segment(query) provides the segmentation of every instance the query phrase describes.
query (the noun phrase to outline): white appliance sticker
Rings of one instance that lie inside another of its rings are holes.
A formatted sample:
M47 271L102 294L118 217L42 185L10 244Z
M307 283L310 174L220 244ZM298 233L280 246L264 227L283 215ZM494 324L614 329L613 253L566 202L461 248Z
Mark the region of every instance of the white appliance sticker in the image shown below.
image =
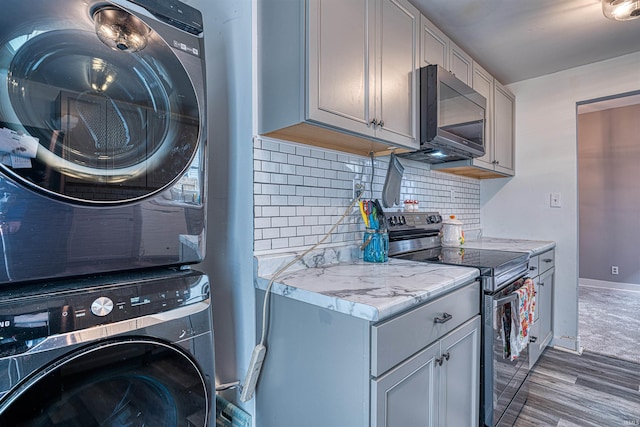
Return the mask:
M0 152L13 154L19 156L31 158L35 158L38 145L38 139L28 135L20 134L8 128L2 128L0 131Z
M9 166L15 169L22 168L31 168L32 164L30 158L18 156L13 154L7 153L2 153L0 162L5 165Z

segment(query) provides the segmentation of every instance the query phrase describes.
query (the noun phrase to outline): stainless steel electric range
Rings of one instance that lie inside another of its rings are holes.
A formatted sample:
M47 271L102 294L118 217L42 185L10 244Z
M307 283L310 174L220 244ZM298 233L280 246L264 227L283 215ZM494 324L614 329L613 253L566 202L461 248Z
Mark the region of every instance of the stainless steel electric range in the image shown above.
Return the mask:
M528 351L526 347L514 361L503 356L503 340L495 326L498 322L501 308L514 300L515 293L528 273L529 253L474 249L459 247L441 247L440 242L440 231L442 227L442 218L438 212L387 212L385 215L389 232L389 256L419 262L440 263L471 267L479 269L483 292L482 301L479 301L483 321L481 361L481 423L488 426L512 425L526 400L528 392L525 382L529 370Z

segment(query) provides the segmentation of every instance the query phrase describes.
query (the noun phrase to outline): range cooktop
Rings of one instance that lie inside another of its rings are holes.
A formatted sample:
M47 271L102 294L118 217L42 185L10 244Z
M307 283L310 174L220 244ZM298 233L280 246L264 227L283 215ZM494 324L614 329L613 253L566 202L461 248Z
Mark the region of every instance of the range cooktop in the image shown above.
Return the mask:
M518 266L528 262L529 256L527 253L504 251L473 249L453 247L438 247L395 255L392 257L421 262L428 262L479 268L481 276L497 276Z

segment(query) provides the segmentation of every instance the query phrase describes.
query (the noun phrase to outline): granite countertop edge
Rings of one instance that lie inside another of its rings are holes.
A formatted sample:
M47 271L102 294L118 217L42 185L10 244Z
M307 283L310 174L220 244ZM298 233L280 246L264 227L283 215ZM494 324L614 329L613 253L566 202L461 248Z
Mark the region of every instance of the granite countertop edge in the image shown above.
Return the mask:
M479 274L478 270L473 268L422 263L404 260L391 259L385 264L372 264L357 260L285 272L276 278L271 289L271 293L373 322L381 321L439 297L472 282ZM255 287L261 290L266 290L271 276L256 276Z

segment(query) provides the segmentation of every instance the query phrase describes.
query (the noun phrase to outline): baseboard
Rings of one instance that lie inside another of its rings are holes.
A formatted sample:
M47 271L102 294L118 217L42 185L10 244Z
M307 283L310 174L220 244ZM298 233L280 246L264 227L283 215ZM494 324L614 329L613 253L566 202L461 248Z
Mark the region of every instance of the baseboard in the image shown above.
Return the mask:
M579 278L579 286L593 287L598 288L610 289L631 291L640 292L640 285L638 284L614 282L598 280L582 278Z
M582 353L582 348L579 343L579 338L563 336L561 337L555 336L552 344L553 348L563 351L579 355L583 354Z

